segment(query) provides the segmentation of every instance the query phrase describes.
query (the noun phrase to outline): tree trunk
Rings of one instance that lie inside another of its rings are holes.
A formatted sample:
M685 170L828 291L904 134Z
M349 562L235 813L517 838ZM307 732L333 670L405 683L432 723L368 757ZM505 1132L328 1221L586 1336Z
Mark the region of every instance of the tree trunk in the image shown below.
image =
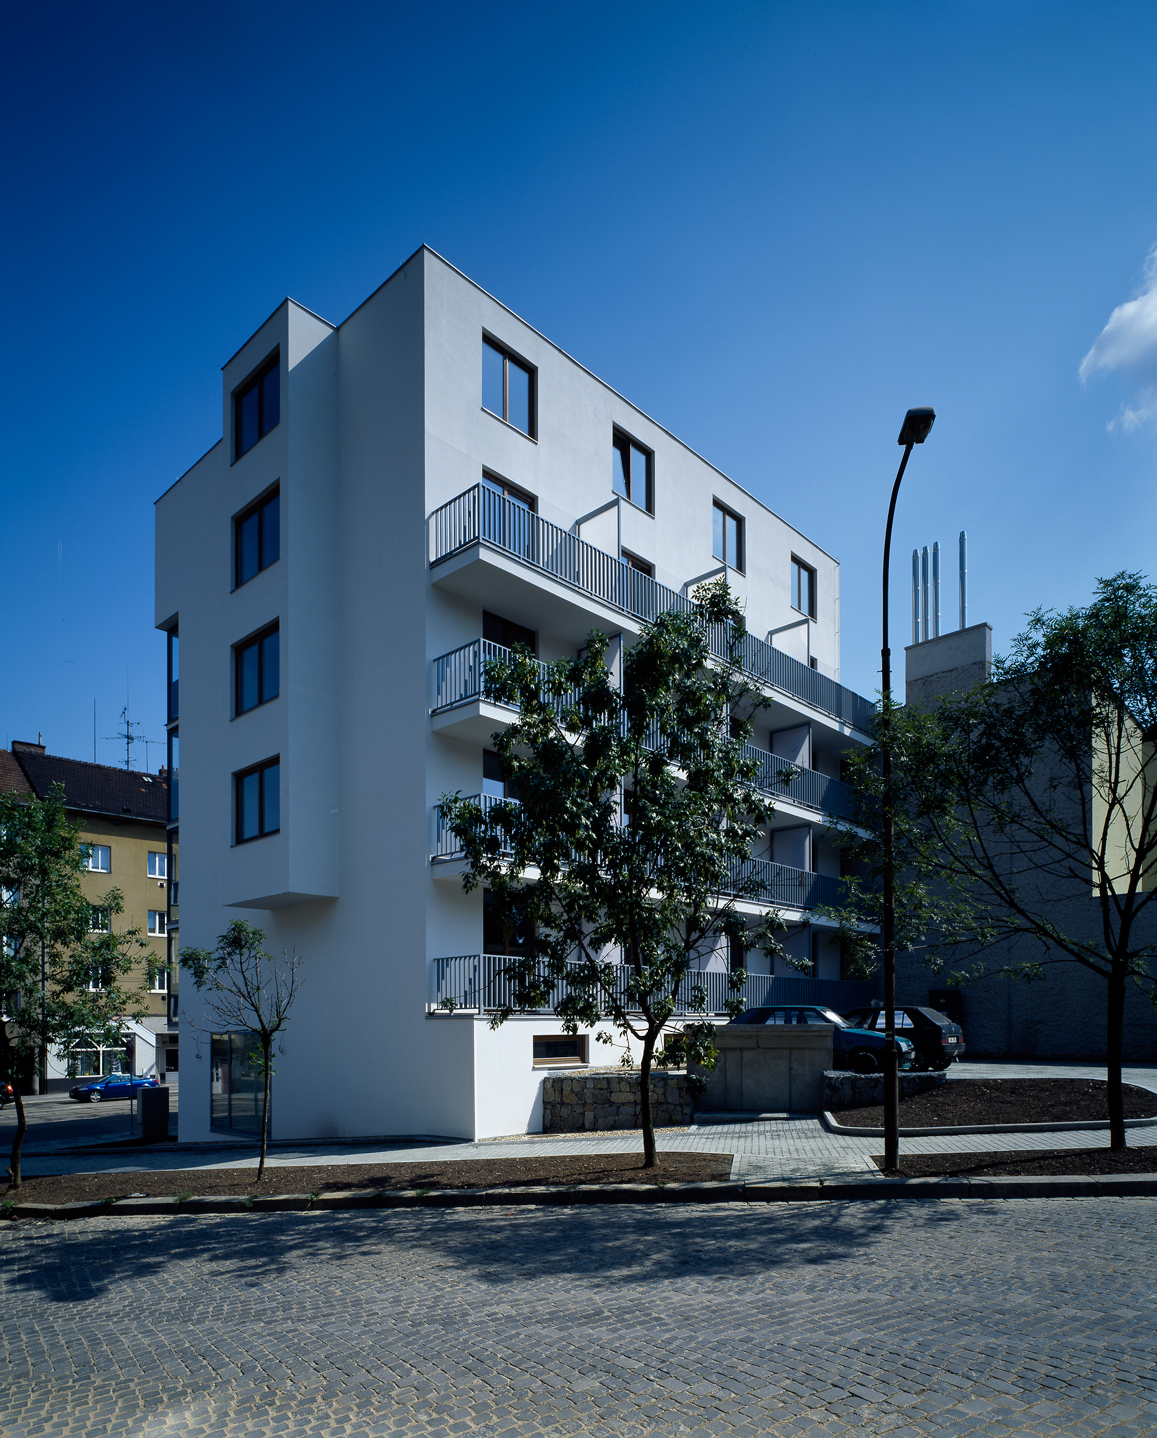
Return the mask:
M643 1169L655 1168L657 1164L655 1138L651 1105L650 1084L651 1066L656 1036L649 1030L643 1041L640 1069L639 1090L644 1152Z
M257 1179L258 1185L262 1180L266 1162L269 1113L271 1046L271 1040L263 1038L262 1044L263 1054L263 1096L260 1155Z
M21 1169L22 1148L27 1129L26 1114L19 1088L18 1078L13 1074L12 1080L17 1117L17 1125L12 1150L9 1168L10 1188L19 1188L22 1182Z
M1124 968L1114 962L1108 980L1107 1009L1107 1103L1110 1128L1110 1150L1122 1150L1126 1148L1126 1133L1123 1110L1122 1073L1123 1022L1126 987Z

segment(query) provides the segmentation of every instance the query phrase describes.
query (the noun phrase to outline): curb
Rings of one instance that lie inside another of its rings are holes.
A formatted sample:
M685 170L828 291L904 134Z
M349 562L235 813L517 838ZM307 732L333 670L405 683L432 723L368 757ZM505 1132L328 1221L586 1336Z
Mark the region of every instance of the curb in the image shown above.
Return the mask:
M75 1218L210 1215L273 1212L380 1210L498 1206L572 1206L581 1204L764 1203L898 1199L907 1200L1065 1198L1136 1196L1157 1197L1157 1173L1082 1177L857 1179L731 1182L713 1181L665 1184L562 1185L438 1190L339 1191L323 1194L280 1194L251 1198L245 1195L178 1198L134 1198L72 1202L58 1205L33 1203L12 1204L7 1217L66 1220Z
M1059 1121L1042 1123L941 1126L901 1126L898 1131L900 1137L971 1135L1092 1131L1107 1131L1111 1128L1108 1120L1100 1121ZM882 1128L841 1124L831 1111L824 1110L821 1114L822 1123L829 1131L844 1136L883 1138L886 1131ZM1157 1117L1124 1119L1125 1128L1141 1128L1157 1125Z

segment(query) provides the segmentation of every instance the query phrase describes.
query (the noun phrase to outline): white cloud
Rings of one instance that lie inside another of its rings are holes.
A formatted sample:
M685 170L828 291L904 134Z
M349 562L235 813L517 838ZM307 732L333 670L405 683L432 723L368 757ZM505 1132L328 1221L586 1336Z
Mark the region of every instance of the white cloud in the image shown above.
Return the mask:
M1146 260L1143 286L1137 297L1116 307L1102 331L1080 364L1079 375L1082 383L1097 372L1125 371L1132 374L1139 386L1133 402L1126 404L1108 427L1134 430L1157 416L1157 246L1153 247Z

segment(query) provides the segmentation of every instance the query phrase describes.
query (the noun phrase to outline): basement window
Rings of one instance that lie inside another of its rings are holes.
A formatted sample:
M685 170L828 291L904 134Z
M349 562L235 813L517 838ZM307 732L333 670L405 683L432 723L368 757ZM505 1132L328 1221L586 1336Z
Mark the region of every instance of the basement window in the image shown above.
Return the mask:
M587 1063L587 1037L583 1035L574 1036L562 1035L549 1035L533 1037L533 1061L535 1066L557 1066L580 1065Z

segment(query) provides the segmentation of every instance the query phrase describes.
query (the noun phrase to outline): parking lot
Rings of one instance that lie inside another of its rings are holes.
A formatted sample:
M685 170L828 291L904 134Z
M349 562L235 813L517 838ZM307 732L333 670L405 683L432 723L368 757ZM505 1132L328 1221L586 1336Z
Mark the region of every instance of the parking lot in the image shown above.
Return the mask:
M1157 1429L1157 1211L1152 1200L1096 1200L617 1208L417 1211L367 1214L278 1214L196 1219L24 1223L1 1227L0 1430L14 1438L101 1432L157 1438L162 1434L578 1434L601 1438L659 1434L891 1435L1140 1437Z
M89 1104L70 1099L66 1093L23 1096L28 1124L25 1144L28 1152L42 1146L79 1145L111 1142L131 1136L130 1104L125 1100ZM15 1104L8 1104L0 1113L0 1152L10 1150L17 1123ZM170 1111L170 1131L175 1134L178 1093L178 1085L168 1084ZM136 1131L139 1135L139 1105L134 1105L138 1110Z

